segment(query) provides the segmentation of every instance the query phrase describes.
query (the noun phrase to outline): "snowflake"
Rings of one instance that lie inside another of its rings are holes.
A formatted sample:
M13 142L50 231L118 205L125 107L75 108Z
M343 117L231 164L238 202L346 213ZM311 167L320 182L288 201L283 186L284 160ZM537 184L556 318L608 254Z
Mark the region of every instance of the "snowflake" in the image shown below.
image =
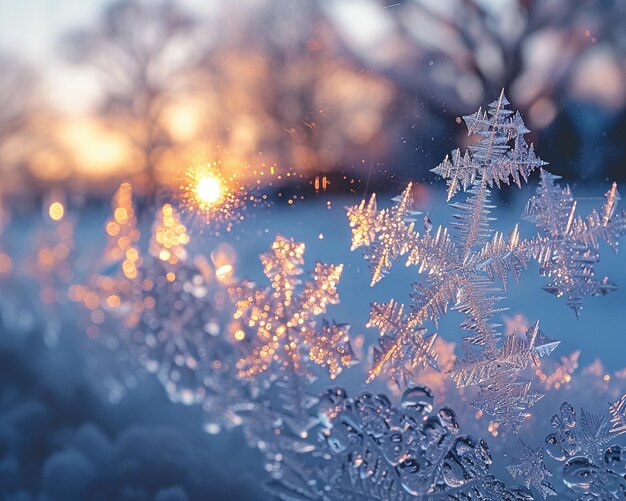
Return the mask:
M526 488L534 487L544 499L549 496L557 495L551 484L546 479L553 476L551 472L547 469L544 463L544 449L540 446L534 449L531 448L519 439L518 446L517 455L512 463L506 467L514 479L521 478Z
M284 465L281 477L273 481L270 486L274 494L281 499L323 499L327 500L394 499L532 499L529 490L522 488L508 488L489 471L492 460L487 444L482 440L461 434L453 411L445 407L433 414L433 394L427 387L415 386L405 390L399 407L394 407L384 394L362 393L355 398L349 398L342 387L330 388L320 395L316 407L319 417L319 439L312 449L297 451L286 451L281 455Z
M220 272L203 256L190 257L186 251L189 235L176 210L169 204L163 204L156 212L147 256L142 255L139 246L140 233L136 225L130 186L123 185L113 198L113 217L104 225L110 240L101 262L112 275L94 274L88 286L76 287L71 296L91 310L92 324L87 333L99 343L92 350L92 365L98 372L99 384L104 386L110 400L116 401L120 399L125 387L134 387L145 374L154 374L162 384L171 400L185 404L203 404L208 431L236 423L236 409L240 389L234 384L236 353L227 336L230 324L225 295L230 273Z
M553 183L558 177L550 174L542 169L540 182L535 196L530 199L522 217L532 222L540 229L541 233L532 240L520 244L530 256L539 262L541 275L549 278L551 282L543 289L559 297L566 296L568 304L578 315L582 306L582 299L587 296L604 295L616 289L616 286L605 277L598 281L595 277L594 264L599 261L599 242L604 241L616 252L620 236L626 234L626 211L616 212L616 206L620 198L615 183L605 195L606 201L600 214L594 210L585 220L575 214L577 204L573 197L569 187L561 188Z
M621 445L617 439L626 432L626 393L609 407L610 418L581 410L580 421L570 403L565 402L561 405L559 414L552 417L551 425L556 430L545 437L546 450L551 457L562 464L560 475L566 487L578 495L577 499L626 499L626 445L621 438Z
M323 366L328 366L331 377L335 377L343 368L353 363L355 358L347 336L347 326L323 324L321 332L316 330L314 318L325 312L327 305L338 303L339 298L336 287L343 269L342 265L332 265L316 263L311 279L306 281L298 294L299 277L302 273L304 244L278 236L272 245L272 251L261 256L264 272L272 287L262 289L246 279L230 290L232 299L236 302L235 319L241 319L251 329L257 330L251 351L239 361L238 366L241 377L252 379L276 366L281 370L288 369L296 373L307 372L304 366L305 358Z
M530 392L531 383L519 377L516 373L526 368L531 359L538 367L538 359L552 352L559 343L544 336L536 322L527 332L524 340L515 333L506 338L502 346L479 350L467 344L464 347L464 356L455 360L453 368L448 372L459 388L477 384L481 390L478 396L472 403L473 406L490 415L495 416L497 422L508 426L515 431L519 429L524 419L530 415L527 410L544 395Z
M433 351L433 335L428 335L424 323L431 319L437 326L439 318L448 311L450 304L466 317L460 326L473 334L464 338L466 357L457 363L453 373L458 385L481 384L482 398L475 402L477 406L516 427L539 396L528 393L529 385L517 379L516 372L525 367L529 356L535 359L550 352L556 345L535 337L525 345L512 336L500 347L498 325L490 319L503 309L497 308L499 289L493 280L496 275L505 288L507 273L517 277L524 265L523 256L518 255L519 235L516 227L507 241L491 228L489 196L491 187L512 181L519 185L536 167L543 165L523 139L526 129L519 114L505 109L508 102L502 93L486 114L480 111L465 118L470 134L479 134L480 140L463 155L457 150L434 170L448 181L448 201L460 190L468 191L469 195L465 201L451 204L455 210L454 235L441 226L433 233L429 218L424 220L425 233L421 235L415 230L415 214L411 209L411 184L405 190L396 206L378 211L374 195L369 202L347 209L353 236L353 247L366 246L365 258L370 264L373 286L391 267L392 260L407 254L407 266L413 265L428 278L425 282L416 284L411 311L403 317L403 307L392 302L385 305L373 305L369 324L380 328L382 336L369 376L370 380L384 372L397 380L407 380L414 368L427 365L435 366L436 355ZM506 361L506 368L497 369L501 361Z

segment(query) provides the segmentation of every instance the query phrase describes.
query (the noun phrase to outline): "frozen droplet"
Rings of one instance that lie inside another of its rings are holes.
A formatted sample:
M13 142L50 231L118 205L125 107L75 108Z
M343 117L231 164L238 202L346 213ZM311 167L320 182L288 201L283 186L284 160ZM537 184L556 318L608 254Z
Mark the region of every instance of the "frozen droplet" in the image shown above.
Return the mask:
M612 471L620 475L626 474L626 448L619 445L610 445L606 450L604 454L604 460L607 466Z
M401 433L397 432L393 432L387 434L382 437L381 449L384 457L392 466L397 466L404 457L406 450L406 444L405 444Z
M561 446L560 441L556 433L550 433L545 439L545 447L546 451L550 456L558 461L564 461L566 458L562 447Z
M448 407L444 407L439 410L438 415L442 425L449 430L455 432L459 430L459 425L456 419L456 415L452 409Z
M428 414L432 412L434 400L434 396L431 390L424 386L415 386L409 388L403 393L401 401L401 407L406 410L411 410L421 414Z
M442 475L446 484L451 487L458 487L466 483L469 479L465 474L464 470L458 460L450 455L448 455L444 461L442 468Z
M212 422L207 422L209 423L205 423L204 428L205 432L214 435L218 434L220 432L220 428L219 424Z
M345 389L341 387L336 387L332 388L328 388L320 394L319 399L320 409L323 411L341 404L347 397L347 394Z
M570 488L587 491L591 488L591 486L597 478L599 474L599 468L584 457L576 457L567 461L563 467L563 482Z
M330 430L326 440L330 450L335 454L339 454L343 452L347 449L351 442L351 434L345 426L339 425L340 426L335 426Z
M561 416L561 420L564 425L569 428L574 428L576 425L576 412L572 405L565 401L560 407Z
M423 471L423 467L418 460L412 458L406 460L398 465L398 470L400 478L400 482L404 490L414 496L421 496L427 493L431 486L431 478L427 471Z

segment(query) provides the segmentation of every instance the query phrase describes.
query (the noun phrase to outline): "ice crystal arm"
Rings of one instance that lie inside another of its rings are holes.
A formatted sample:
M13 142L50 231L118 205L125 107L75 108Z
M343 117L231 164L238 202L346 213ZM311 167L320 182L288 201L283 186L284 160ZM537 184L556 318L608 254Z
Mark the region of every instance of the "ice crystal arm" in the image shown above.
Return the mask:
M611 426L610 433L617 435L621 434L626 433L626 394L619 399L610 406L609 410L611 417Z
M514 459L506 468L514 479L521 479L526 488L534 487L544 499L550 496L555 496L557 493L547 479L553 476L551 472L547 469L544 463L544 449L540 446L534 449L531 448L520 439L518 443L517 453Z
M509 241L505 240L502 233L496 232L491 241L486 244L476 256L476 269L485 272L492 282L497 278L502 282L502 286L506 291L507 283L507 278L510 273L516 282L517 282L523 269L527 267L527 254L526 243L521 241L517 224L509 235Z
M378 346L373 347L373 358L367 381L371 381L378 375L384 372L399 383L403 383L410 379L410 371L418 367L425 367L429 365L439 371L434 345L437 335L435 334L427 335L426 329L420 327L411 320L411 316L403 315L403 306L392 301L386 304L373 304L367 326L379 328L382 334Z
M486 277L478 276L471 280L464 279L458 290L455 310L465 314L465 318L459 326L463 329L471 331L472 335L464 337L464 341L470 344L489 347L494 347L501 335L496 331L500 325L492 321L493 315L505 309L495 307L496 303L502 298L493 294L498 290Z
M189 235L185 226L181 222L177 211L173 208L171 204L165 203L158 212L152 228L152 236L150 242L150 254L164 262L167 262L173 265L187 257L187 253L185 247L189 242Z
M371 286L376 283L391 269L392 261L407 252L409 243L416 235L412 217L416 213L412 211L411 198L411 183L401 195L397 205L377 212L375 198L373 194L367 206L364 201L357 206L348 208L347 213L352 231L352 250L364 245L368 248L365 254L365 258L369 263L371 274Z
M337 304L339 301L339 295L336 288L343 270L343 265L333 265L317 262L314 269L311 280L304 283L303 296L303 302L302 306L314 316L325 313L327 305L332 304Z
M376 195L372 194L369 201L362 200L358 205L346 208L346 212L349 220L349 224L352 232L352 245L351 250L353 251L362 246L369 247L375 239L378 231L378 215L376 199Z
M523 136L529 131L525 126L520 114L507 109L509 103L502 91L498 100L490 104L486 112L479 110L474 114L463 117L467 125L469 135L479 135L479 141L463 154L457 149L439 165L433 171L446 179L448 187L448 201L460 190L466 191L470 187L475 185L480 178L490 187L495 186L499 187L500 183L509 184L512 180L516 185L521 186L521 180L525 181L533 170L546 164L535 155L533 146L526 143Z
M328 368L330 378L333 379L347 367L357 363L357 358L353 351L350 341L348 324L338 324L334 321L331 323L324 319L320 330L307 340L309 347L309 359L320 366Z
M549 283L543 288L558 297L566 296L568 305L578 314L582 306L582 301L586 296L605 295L617 287L606 278L596 280L594 266L599 260L599 241L605 241L616 251L619 237L626 235L626 212L616 212L616 207L619 197L615 184L606 195L607 200L600 215L594 210L586 220L576 215L576 203L569 187L561 188L554 183L557 177L542 170L540 183L535 196L531 198L524 213L524 218L534 223L540 230L540 234L527 244L529 255L538 261L541 275L549 278Z
M276 307L282 309L282 307L288 308L291 304L292 298L296 287L300 282L298 276L302 274L302 269L299 267L304 264L303 255L305 247L303 243L299 243L278 235L272 245L272 251L261 255L260 259L262 263L265 276L270 280L272 289L272 295L276 302Z
M528 330L524 339L515 334L508 336L502 347L490 346L485 350L464 346L464 356L456 360L449 374L459 387L478 385L480 393L472 405L496 418L497 422L508 426L515 431L519 429L525 419L529 414L528 410L544 395L530 392L530 383L519 377L518 373L532 361L537 364L540 357L547 356L560 344L548 338L540 331L537 322Z
M107 244L103 253L102 264L108 266L119 263L125 278L133 279L137 278L137 266L141 264L141 259L137 244L140 238L140 234L133 206L133 189L129 183L122 183L114 195L112 201L113 216L105 223L105 230L107 234Z
M482 383L487 381L503 371L510 374L525 368L531 361L537 364L540 357L547 356L557 347L559 343L548 338L539 330L538 321L527 331L525 340L515 333L508 336L501 348L493 346L486 350L479 350L475 348L465 347L465 356L456 359L450 374L459 387Z

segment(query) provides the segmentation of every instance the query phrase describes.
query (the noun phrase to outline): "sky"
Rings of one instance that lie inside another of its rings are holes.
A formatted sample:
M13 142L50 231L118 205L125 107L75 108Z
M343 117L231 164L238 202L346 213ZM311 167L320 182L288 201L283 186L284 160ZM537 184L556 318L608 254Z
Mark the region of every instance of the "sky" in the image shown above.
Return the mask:
M112 0L0 0L0 52L10 55L39 70L41 74L43 93L62 110L68 112L81 112L96 100L97 85L87 72L74 67L63 60L60 51L60 42L64 34L74 29L89 26L95 23L103 9ZM215 0L180 0L179 3L200 15L205 15L211 11L211 5L216 6Z
M45 98L61 111L81 113L96 103L98 92L97 82L87 70L78 68L64 61L59 49L64 34L75 29L92 25L96 22L103 8L113 0L0 0L0 53L7 53L38 69L42 81L41 90ZM385 7L376 0L344 0L339 2L325 2L328 12L344 33L347 41L357 52L376 60L379 49L384 51L384 39L389 37L392 27L381 11ZM220 7L220 0L177 0L179 4L201 17L208 16ZM264 0L237 0L237 6L252 6Z

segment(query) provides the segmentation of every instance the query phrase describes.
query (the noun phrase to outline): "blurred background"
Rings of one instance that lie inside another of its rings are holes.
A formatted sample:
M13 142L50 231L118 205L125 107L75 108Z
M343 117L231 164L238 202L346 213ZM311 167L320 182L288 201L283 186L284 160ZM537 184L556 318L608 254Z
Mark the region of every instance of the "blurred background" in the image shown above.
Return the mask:
M177 172L196 160L220 161L224 170L253 178L262 170L272 167L280 184L289 184L286 171L305 186L326 176L328 188L348 192L342 176L369 182L369 186L385 190L389 174L419 180L465 137L465 127L456 119L493 100L504 87L513 108L522 111L540 156L551 164L551 170L572 180L623 179L626 153L626 3L616 0L241 0L233 3L214 0L159 1L2 0L0 19L0 165L4 192L24 200L58 185L94 197L109 195L120 180L131 180L140 193L177 184Z

